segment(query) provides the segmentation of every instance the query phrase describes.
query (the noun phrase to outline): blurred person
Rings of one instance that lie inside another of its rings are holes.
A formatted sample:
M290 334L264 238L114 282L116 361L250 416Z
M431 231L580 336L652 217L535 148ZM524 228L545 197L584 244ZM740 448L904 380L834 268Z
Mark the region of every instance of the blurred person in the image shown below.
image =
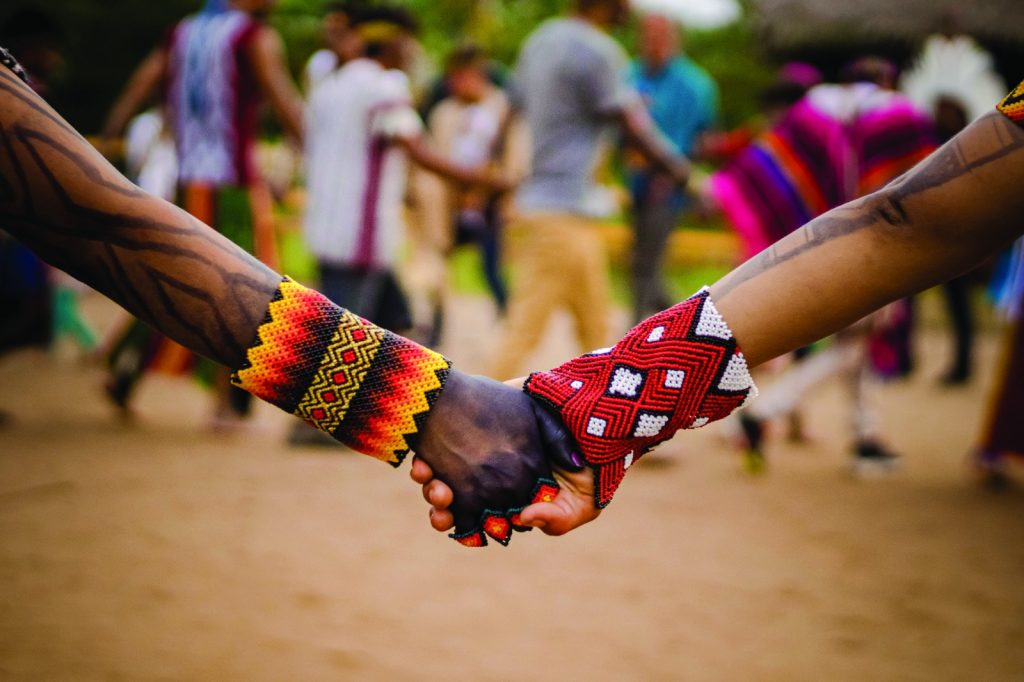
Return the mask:
M308 95L318 82L340 66L362 55L363 48L358 31L353 30L352 23L355 11L355 3L332 1L324 6L322 24L323 47L312 54L304 67L302 80L304 92Z
M901 87L908 97L933 116L940 141L945 142L957 134L970 122L988 111L990 102L1006 90L1006 85L995 69L991 55L971 37L963 32L960 10L950 6L942 13L939 31L927 38L920 53L902 78ZM952 327L954 344L950 365L939 380L948 387L966 384L971 376L976 323L972 295L979 279L976 274L970 273L943 284L942 290Z
M306 164L308 196L304 222L308 245L319 263L322 291L333 301L392 331L405 331L412 325L407 302L396 273L404 233L403 208L409 160L454 182L487 184L503 190L504 180L482 168L483 161L468 169L455 165L429 147L421 120L413 107L409 83L404 73L417 25L413 15L396 7L377 7L359 14L354 27L365 45L365 57L352 60L319 81L310 94L307 117Z
M972 123L948 143L881 189L828 211L754 257L693 298L646 320L604 353L584 355L550 371L531 375L524 389L545 402L563 419L574 437L575 451L586 465L583 471L554 470L561 488L553 502L530 505L518 515L519 523L559 536L596 519L625 474L639 458L682 428L699 428L751 399L755 390L745 370L849 326L885 304L923 290L977 266L1020 236L1024 226L1017 218L1024 209L1024 81L993 111ZM414 462L414 475L431 507L430 523L438 532L450 529L454 521L447 508L457 496L440 479L434 480L428 463ZM647 367L638 384L620 371L627 362ZM629 416L639 417L637 431ZM1019 410L1011 414L1019 425Z
M935 115L937 127L944 140L953 137L968 123L986 114L990 109L990 102L1006 91L1006 84L995 70L992 55L962 30L961 9L950 6L941 15L938 31L926 39L919 53L900 80L900 89L921 108Z
M61 357L67 352L85 355L94 351L97 343L95 333L80 313L78 300L83 288L79 283L56 270L49 270L28 251L12 239L3 248L4 254L0 268L7 270L7 298L14 296L17 289L27 298L19 305L13 306L8 311L13 316L4 323L11 330L7 336L10 340L20 336L40 341L46 340L51 349ZM66 38L59 22L47 12L33 8L21 8L8 17L0 29L0 39L23 56L22 63L29 77L31 87L44 98L49 98L54 84L59 78L64 65L63 49ZM14 287L11 273L18 273L25 278L21 285ZM44 321L43 314L50 314L50 321ZM42 297L50 297L45 303Z
M418 333L431 346L439 344L444 334L445 311L444 305L448 276L446 259L457 245L472 244L479 249L484 277L500 317L506 313L507 291L501 267L501 246L508 201L506 196L472 189L454 187L430 172L414 172L411 185L413 218L410 223L411 258L403 277L412 293L411 306ZM509 113L508 95L492 79L490 61L482 48L472 43L454 49L446 59L443 80L447 95L430 107L427 128L431 145L454 164L467 168L490 165L501 170L510 181L523 178L527 164L528 144L522 124L504 125Z
M747 242L748 254L758 251L829 208L871 192L906 171L935 148L934 132L927 115L894 89L896 70L890 62L867 56L844 68L844 83L816 85L774 125L729 164L710 178L709 191L732 225ZM910 302L898 302L884 312L838 333L830 346L788 368L778 380L764 391L760 400L741 416L745 462L754 473L764 468L764 423L780 418L790 418L808 393L832 377L840 377L849 397L854 441L851 460L853 471L861 476L892 472L900 461L883 443L871 388L874 372L891 379L910 372Z
M510 226L520 240L509 252L514 279L510 295L507 326L491 370L494 377L507 378L515 375L528 353L537 345L552 312L563 307L571 313L579 339L586 348L598 348L607 341L610 298L607 253L597 227L595 168L609 134L618 128L638 150L682 187L689 179L690 165L657 130L635 89L629 83L629 62L623 50L607 33L628 19L629 3L624 0L574 0L571 15L547 20L528 37L520 52L513 83L513 106L526 122L532 138L531 171L516 193L516 217Z
M34 346L47 347L52 339L53 325L51 285L45 264L30 250L14 237L5 233L0 233L0 357L13 350ZM4 418L0 414L0 423Z
M741 237L746 258L752 257L822 212L877 187L926 156L935 146L935 133L927 116L906 98L873 82L871 74L854 75L850 84L821 84L811 89L747 149L709 179L706 192Z
M451 55L447 63L446 73L452 96L441 102L431 115L429 125L432 137L451 161L464 168L483 166L493 162L499 150L501 126L509 111L508 97L502 91L492 85L488 76L488 61L484 52L478 47L470 46ZM497 196L470 190L457 195L454 226L456 243L475 243L481 252L485 277L499 313L503 315L507 306L507 293L500 269L501 226Z
M130 117L160 90L166 119L175 142L178 167L178 200L187 211L271 265L275 259L270 195L256 168L254 154L259 106L266 98L287 133L296 139L302 139L302 102L285 66L281 38L262 19L276 0L208 0L202 11L181 20L139 66L109 114L102 135L108 141L123 131ZM195 361L184 349L162 338L140 321L128 328L107 360L112 372L105 390L116 405L126 409L139 379L148 368L180 373L190 369ZM227 371L215 367L213 378L216 394L213 424L216 428L232 428L248 411L247 396L230 385Z
M126 128L124 139L124 150L126 175L147 192L169 201L173 201L176 195L178 182L178 165L174 139L161 109L154 107L133 117Z
M703 135L712 129L718 116L718 88L711 76L681 51L680 42L681 27L665 16L652 14L642 18L639 40L640 58L632 64L631 81L647 106L656 125L679 152L692 158ZM634 323L669 305L671 298L667 290L663 270L667 243L686 206L686 196L670 176L650 167L643 158L631 158L630 183L634 237L632 265L632 280L634 300Z
M1009 482L1009 465L1011 461L1024 461L1024 420L1020 419L1024 411L1024 311L1024 240L1017 240L1009 256L1009 267L997 302L1005 321L1001 351L996 370L996 381L982 420L982 430L971 460L990 485L1000 488Z
M5 233L0 235L0 355L12 350L28 346L48 346L53 338L54 320L54 293L50 275L44 263L29 249L12 236ZM30 80L30 86L43 97L48 96L51 79L61 66L63 60L59 49L60 35L58 27L51 16L39 10L26 8L15 12L7 18L0 30L0 39L24 55L24 67Z
M174 201L177 193L178 167L174 140L166 124L164 113L160 107L151 107L131 119L126 127L123 146L126 176L146 192L167 201ZM114 376L121 374L134 380L141 376L142 368L154 369L158 367L165 372L184 371L183 366L191 367L191 355L183 353L178 345L164 339L125 311L120 319L112 326L100 346L99 355L105 358L109 372ZM180 365L173 365L165 360L156 361L161 352L178 360ZM108 391L112 383L108 378Z
M358 33L366 55L349 61L314 83L307 105L305 159L307 199L303 221L306 243L317 261L320 290L333 302L393 332L407 332L412 326L410 307L397 272L405 231L403 215L409 162L449 180L468 184L479 183L505 189L504 180L482 169L462 169L432 150L425 139L423 123L413 106L408 78L402 70L410 58L418 24L413 14L397 7L379 6L359 12L354 18L352 29ZM297 445L332 444L317 431L296 424L288 440Z
M702 154L709 160L719 165L731 162L742 153L763 133L778 123L794 105L804 97L809 89L822 83L824 79L820 71L812 65L802 62L788 62L780 67L773 82L758 93L759 113L732 131L706 133L702 140ZM795 407L789 411L787 440L792 443L804 443L808 438L802 412ZM803 362L813 352L813 348L800 348L790 356L793 363ZM764 464L756 456L747 463L757 469ZM744 438L736 422L735 439ZM710 207L700 206L704 210Z
M453 163L466 169L495 164L510 178L520 178L525 174L527 143L522 126L502 127L510 111L509 99L504 91L492 83L489 74L489 61L485 52L477 45L467 45L454 51L447 59L445 72L451 95L434 107L428 121L429 136L436 148ZM504 315L507 305L507 289L500 269L504 206L500 196L471 189L445 193L433 202L448 234L454 236L445 240L449 245L474 244L480 251L485 279L500 316Z
M788 112L790 108L802 99L809 89L822 83L824 79L820 71L812 65L802 62L789 62L780 67L773 82L758 93L757 98L759 106L759 113L731 131L714 131L706 133L702 138L701 153L704 158L713 163L722 164L731 161L750 145L759 135L776 124Z
M551 498L549 455L573 468L560 424L519 390L457 371L445 357L374 325L274 271L222 235L175 206L143 191L126 179L20 79L23 74L7 50L0 48L0 135L8 151L0 157L0 210L3 230L16 236L53 265L93 286L184 346L232 369L233 383L312 423L358 451L398 467L411 448L460 494L456 510L464 541L471 544L485 533L507 544L517 510L534 499ZM53 427L60 428L60 398L53 404Z
M424 487L434 529L473 528L460 539L482 545L483 532L506 543L512 528L536 527L560 535L598 517L595 469L611 470L614 485L636 459L687 423L693 428L708 422L692 416L707 408L715 418L751 396L753 387L741 371L852 324L880 306L973 267L1022 234L1018 216L1024 207L1024 81L991 114L973 123L936 154L882 190L826 213L689 301L650 321L671 324L671 346L659 345L668 330L647 324L605 353L576 359L526 387L532 396L556 379L581 392L572 410L566 402L549 402L577 440L576 454L544 410L536 411L515 390L459 373L425 349L374 327L273 272L230 242L171 205L142 192L119 174L18 78L23 75L10 54L0 48L0 133L23 132L0 160L0 174L13 190L0 195L4 226L52 263L99 289L189 347L236 369L237 381L286 410L308 398L317 402L309 416L340 439L361 443L369 454L400 463L407 449L388 451L367 437L416 447L413 478ZM603 378L611 376L622 351L640 341L638 360L694 362L694 382L663 367L653 370L680 390L672 417L656 430L647 413L643 432L629 439L608 433L603 461L596 460L586 431L597 409L621 410L632 401L599 397L603 385L573 378L584 361ZM338 410L336 394L313 389L318 378L353 377L359 381L342 407L363 408L351 416ZM544 454L551 455L562 490L535 487L549 473ZM354 346L369 340L382 357L367 357ZM521 510L513 506L530 497L534 489L540 501ZM366 373L351 375L344 365L359 360ZM418 408L407 408L410 395L424 397Z

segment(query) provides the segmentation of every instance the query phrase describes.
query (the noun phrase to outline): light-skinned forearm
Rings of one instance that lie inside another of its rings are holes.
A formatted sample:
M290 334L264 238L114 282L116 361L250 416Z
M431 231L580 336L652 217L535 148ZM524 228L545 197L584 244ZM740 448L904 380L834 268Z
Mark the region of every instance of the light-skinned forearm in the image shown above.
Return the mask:
M755 365L840 330L887 303L955 277L988 258L1021 234L1024 226L1024 132L995 111L976 122L918 166L883 190L824 214L739 267L712 287L711 295L739 341L750 364Z
M401 145L418 166L449 181L466 185L478 185L488 187L497 191L503 191L508 189L508 183L502 178L490 172L486 168L482 169L464 168L453 163L445 157L432 149L422 136L406 138L396 138L396 143Z

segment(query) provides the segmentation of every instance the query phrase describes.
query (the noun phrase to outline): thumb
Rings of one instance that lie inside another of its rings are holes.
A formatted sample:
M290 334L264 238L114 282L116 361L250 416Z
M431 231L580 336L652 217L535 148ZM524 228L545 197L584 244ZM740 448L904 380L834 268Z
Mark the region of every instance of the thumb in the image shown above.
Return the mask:
M547 535L562 535L572 530L573 526L566 510L554 503L548 502L534 503L526 508L520 513L520 521L522 525L539 529Z
M546 455L553 465L570 472L577 473L583 470L583 462L578 453L579 451L575 441L559 418L541 404L534 400L533 408L537 421L539 435Z

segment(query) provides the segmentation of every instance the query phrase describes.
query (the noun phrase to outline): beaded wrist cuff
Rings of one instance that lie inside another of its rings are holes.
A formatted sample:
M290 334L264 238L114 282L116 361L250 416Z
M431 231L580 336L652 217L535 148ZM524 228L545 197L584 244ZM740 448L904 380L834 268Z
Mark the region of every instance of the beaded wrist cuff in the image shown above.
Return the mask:
M1016 89L1007 95L997 107L999 111L1018 124L1024 126L1024 82L1021 82Z
M355 450L398 466L415 444L415 437L445 383L451 363L439 354L374 325L332 303L329 299L286 278L281 282L242 366L233 373L231 383L297 416Z
M595 471L595 502L600 509L609 503L630 465L681 428L698 428L728 415L758 394L745 360L729 328L712 303L706 288L695 296L640 323L613 347L576 358L553 370L530 375L525 385L526 392L554 408L575 438L585 462Z

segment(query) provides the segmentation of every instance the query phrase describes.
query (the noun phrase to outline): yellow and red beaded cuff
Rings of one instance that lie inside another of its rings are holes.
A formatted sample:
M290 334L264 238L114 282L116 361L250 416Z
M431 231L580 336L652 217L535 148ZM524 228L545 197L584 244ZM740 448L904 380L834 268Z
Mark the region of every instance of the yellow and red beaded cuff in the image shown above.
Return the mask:
M398 467L415 443L415 438L446 381L451 364L444 356L375 325L336 305L318 292L304 287L286 278L281 282L242 366L233 373L231 383L297 416L356 450Z
M1002 100L997 107L1000 112L1019 125L1024 126L1024 80L1017 87Z

